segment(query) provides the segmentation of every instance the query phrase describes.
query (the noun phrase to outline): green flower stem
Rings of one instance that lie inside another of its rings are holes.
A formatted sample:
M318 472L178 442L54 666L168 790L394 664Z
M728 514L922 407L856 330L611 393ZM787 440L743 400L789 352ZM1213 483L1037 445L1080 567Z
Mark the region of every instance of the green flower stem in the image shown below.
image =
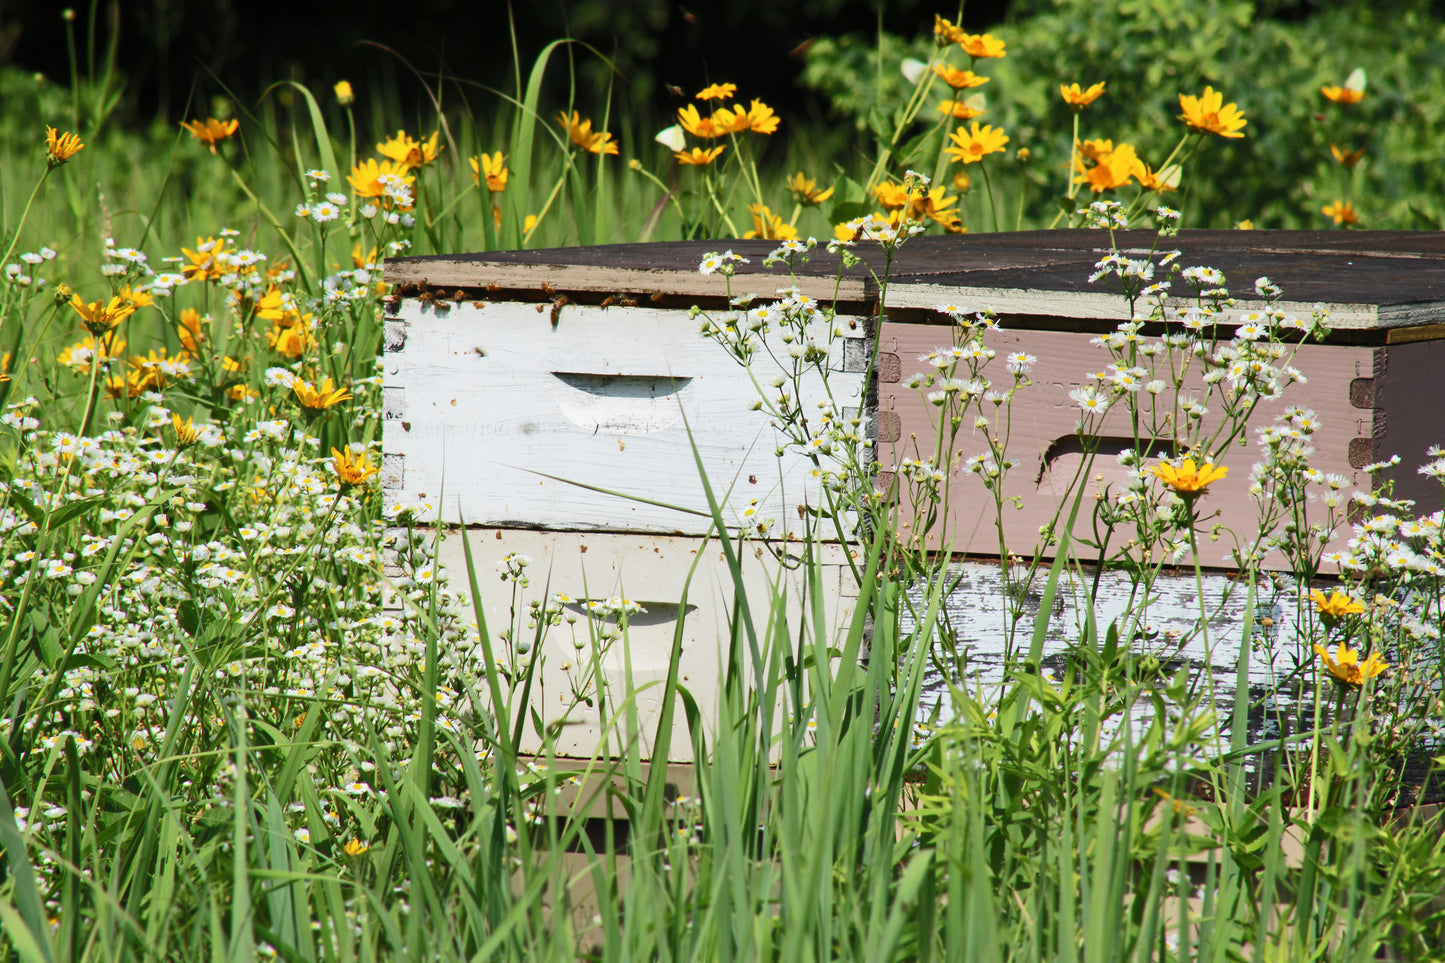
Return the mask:
M708 198L712 203L722 221L727 227L732 236L741 236L737 228L718 195L716 181L711 177L706 177L705 182Z
M524 247L529 243L533 235L557 199L565 184L566 179L574 164L576 154L576 150L568 150L564 160L564 166L552 188L542 208L538 213L533 228L525 233L523 240Z
M8 263L19 242L19 239L31 208L42 186L48 177L52 168L47 164L39 179L36 183L22 211L19 221L14 230L8 247L3 257L0 257L0 268Z
M1071 199L1075 198L1081 184L1075 181L1073 175L1078 157L1080 111L1074 111L1072 134L1070 162L1066 176L1066 196Z
M78 432L79 437L83 437L87 434L94 411L98 388L98 375L100 364L97 357L92 355L86 405ZM114 343L116 329L113 328L102 337L91 336L97 353L103 353L108 359ZM68 478L71 463L66 464L66 477Z
M236 168L227 161L227 165L235 183L251 200L277 233L295 261L299 285L310 290L314 286L306 269L305 263L294 240L281 224L276 216L249 187Z
M984 176L985 188L987 193L993 221L993 226L995 233L1000 230L997 204L991 184L991 180L986 163L981 158L979 165Z
M312 561L312 552L323 536L345 492L342 488L337 493L321 522L316 526L316 530L302 551L296 554L290 563L273 582L272 587L258 601L257 608L252 614L239 628L239 633L244 636L258 617L262 617L271 601L285 585L290 577L302 563Z

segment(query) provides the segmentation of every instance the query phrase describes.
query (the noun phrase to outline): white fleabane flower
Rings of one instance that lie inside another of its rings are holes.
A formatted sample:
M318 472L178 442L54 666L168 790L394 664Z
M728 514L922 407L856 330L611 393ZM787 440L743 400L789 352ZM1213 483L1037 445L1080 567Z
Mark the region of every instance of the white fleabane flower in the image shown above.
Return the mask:
M1106 399L1098 395L1097 391L1091 386L1085 386L1071 391L1069 395L1079 408L1087 413L1096 414L1101 414L1107 410L1109 403Z
M1009 370L1019 374L1027 374L1037 362L1037 358L1029 353L1020 351L1011 353L1006 356L1006 365Z

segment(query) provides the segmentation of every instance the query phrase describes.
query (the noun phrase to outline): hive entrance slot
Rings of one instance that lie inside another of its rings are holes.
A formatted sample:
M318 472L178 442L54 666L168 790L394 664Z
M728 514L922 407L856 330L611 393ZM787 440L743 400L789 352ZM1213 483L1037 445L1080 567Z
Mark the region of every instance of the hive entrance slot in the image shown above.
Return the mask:
M637 603L643 610L629 615L627 621L630 626L643 627L674 623L681 617L697 611L697 605L687 604L685 610L679 602L657 601L642 601ZM594 614L591 610L592 604L600 604L605 611L608 600L597 600L590 605L587 600L574 600L564 604L563 608L583 616ZM617 621L616 615L604 615L603 618L613 622Z
M692 378L663 375L635 375L553 371L552 375L558 383L557 403L565 416L577 426L592 430L639 432L658 431L678 426L682 420L682 409L690 390Z
M1042 488L1069 482L1074 476L1084 457L1084 447L1080 438L1073 434L1056 439L1050 444L1042 457L1035 487ZM1091 447L1095 453L1094 472L1104 476L1104 484L1127 484L1131 477L1129 470L1119 465L1116 457L1124 451L1138 448L1141 443L1132 438L1103 436L1091 439ZM1173 441L1166 439L1144 439L1141 444L1147 445L1152 457L1173 457L1176 453Z
M649 399L679 393L693 380L689 377L609 374L553 371L552 375L571 387L590 394L607 397Z

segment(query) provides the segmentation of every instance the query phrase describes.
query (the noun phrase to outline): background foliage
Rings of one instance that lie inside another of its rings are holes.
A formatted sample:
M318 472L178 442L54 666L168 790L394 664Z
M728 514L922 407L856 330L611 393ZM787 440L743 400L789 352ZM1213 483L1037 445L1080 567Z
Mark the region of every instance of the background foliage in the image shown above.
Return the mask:
M1070 147L1071 112L1058 95L1058 84L1108 82L1107 94L1084 113L1079 136L1131 142L1156 166L1178 140L1178 95L1212 85L1237 102L1250 121L1243 141L1212 143L1188 178L1182 202L1186 223L1198 227L1230 227L1247 218L1260 228L1320 228L1328 225L1319 208L1337 198L1354 198L1364 228L1436 229L1443 213L1445 100L1433 94L1445 84L1445 24L1431 4L1414 1L1326 4L1287 19L1266 17L1266 5L1230 0L1019 0L1010 6L1008 21L991 29L1008 42L1008 57L988 65L988 122L1002 124L1014 139L1009 147L1031 150L1028 178L1036 184L1024 219L1045 224L1058 212L1051 197L1062 192ZM821 40L810 47L802 82L830 99L834 111L861 132L870 127L870 111L892 112L907 96L900 65L907 56L926 60L933 46L930 36L862 33ZM1324 84L1340 85L1355 68L1365 69L1369 84L1366 99L1347 108L1331 103L1318 92ZM1352 175L1332 159L1330 144L1367 151Z

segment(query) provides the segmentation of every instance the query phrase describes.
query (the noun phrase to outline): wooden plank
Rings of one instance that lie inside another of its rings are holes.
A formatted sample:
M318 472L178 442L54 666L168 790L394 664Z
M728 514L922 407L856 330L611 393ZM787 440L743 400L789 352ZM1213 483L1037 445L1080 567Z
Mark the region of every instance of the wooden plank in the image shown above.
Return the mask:
M401 460L401 483L388 488L393 500L440 500L444 521L568 529L703 534L713 523L693 452L695 446L729 524L737 524L754 498L759 518L775 520L779 534L800 527L798 506L819 503L811 462L801 454L774 457L778 439L765 413L750 410L758 395L753 379L768 380L760 361L750 373L704 336L686 311L569 306L553 326L548 312L520 303L446 306L408 300L398 311L407 328L403 349L386 354L384 444L388 456ZM839 405L863 408L863 373L844 370L844 337L832 342L830 386ZM803 380L800 401L809 410L826 396L815 372ZM772 345L785 358L785 344ZM861 338L864 325L849 334Z
M571 292L684 295L697 298L718 298L749 293L771 296L777 289L790 283L787 270L767 267L762 261L777 247L776 242L715 240L664 244L633 244L464 255L442 255L388 260L385 277L390 284L424 284L441 288L466 288L497 292L551 290ZM865 299L864 270L856 269L838 280L838 262L822 250L798 267L797 285L801 291L818 299L856 301ZM736 264L732 280L719 273L701 275L698 267L706 253L730 250L749 260Z
M1445 340L1445 324L1428 323L1406 328L1395 328L1387 332L1387 344L1398 344L1411 343L1419 341Z
M1198 694L1212 693L1221 719L1228 719L1237 694L1237 668L1244 637L1246 588L1224 574L1206 574L1199 583L1192 574L1174 572L1161 575L1146 606L1136 594L1132 580L1124 573L1104 572L1092 608L1086 604L1085 583L1094 573L1071 571L1061 581L1045 639L1041 667L1062 679L1069 648L1085 637L1085 623L1091 611L1100 632L1118 621L1125 648L1137 655L1153 655L1169 675L1188 664ZM940 647L934 661L962 673L951 681L988 695L1004 683L1007 628L1011 618L1003 603L1007 595L998 563L962 562L949 566L959 585L946 601L939 622ZM1268 617L1271 625L1254 630L1269 643L1254 648L1247 660L1250 693L1255 700L1266 699L1272 711L1289 711L1294 695L1280 689L1280 682L1301 666L1316 661L1308 642L1291 624L1298 600L1289 593L1258 603L1255 622ZM948 674L933 667L925 679L921 701L925 714L936 709L947 719L952 706ZM1017 659L1026 654L1041 600L1041 584L1023 596L1024 613L1012 649ZM922 611L922 589L911 591L915 609ZM1203 617L1208 625L1206 634L1196 631ZM905 612L905 630L916 624ZM1264 722L1263 712L1256 712L1255 726Z
M1003 515L1004 539L1010 552L1031 555L1041 528L1071 494L1067 487L1082 457L1077 441L1078 410L1068 392L1091 381L1087 372L1104 367L1106 356L1085 333L1004 329L989 334L988 343L1000 357L989 370L992 377L1010 380L1000 359L1017 351L1036 356L1031 387L1021 389L1007 409L1011 414L1006 452L1018 464L1005 479L1004 498L1017 501L1018 510L1006 503ZM1253 446L1256 428L1272 422L1287 405L1300 405L1313 409L1324 428L1312 438L1317 451L1310 462L1324 472L1341 474L1357 486L1368 483L1350 459L1351 439L1374 437L1374 410L1355 407L1350 392L1355 379L1373 375L1373 352L1367 347L1302 345L1292 361L1310 380L1286 391L1282 399L1261 404L1247 424L1248 449L1233 448L1222 457L1231 475L1214 485L1200 504L1205 531L1216 522L1237 533L1258 531L1257 510L1248 492L1250 467L1259 457ZM881 350L897 354L903 361L903 381L879 386L880 424L885 411L898 415L901 429L898 441L878 440L879 462L887 470L906 458L927 457L932 449L934 410L922 392L907 387L907 377L916 371L931 370L919 356L948 343L946 332L935 326L886 322L880 327ZM959 435L959 450L951 453L949 504L945 527L936 526L928 533L928 546L962 553L997 554L999 545L994 505L980 479L963 471L962 459L987 451L986 441L969 416ZM1127 473L1111 455L1135 443L1119 406L1101 422L1101 455L1096 459L1090 493L1111 486L1116 493L1127 482ZM1224 544L1211 545L1205 565L1226 565ZM1201 384L1190 381L1181 393L1203 401L1209 397ZM1205 402L1213 411L1204 423L1217 423L1218 402ZM988 430L1001 435L1003 428L996 421Z
M1241 311L1263 306L1253 293L1254 278L1267 275L1284 287L1286 298L1280 309L1305 317L1317 302L1331 309L1334 327L1345 330L1371 330L1425 324L1445 319L1445 244L1431 232L1366 232L1390 237L1354 235L1353 246L1327 232L1265 232L1187 231L1157 242L1153 232L1127 231L1115 234L1122 253L1139 258L1176 249L1182 251L1179 264L1212 266L1224 272ZM950 238L921 238L909 243L894 272L888 299L891 308L930 308L945 300L991 307L1003 314L1033 314L1075 318L1125 319L1127 306L1109 281L1089 283L1096 261L1111 251L1108 234L1095 231L1023 232L997 242L998 235L983 235L963 241ZM1175 280L1176 293L1189 291L1186 283Z
M924 284L905 279L889 287L887 309L935 309L939 304L952 303L974 310L991 310L1004 319L1026 315L1086 320L1123 321L1132 319L1128 303L1119 293L1102 288L1079 291L1063 289L1061 284L1049 289L1035 286L1041 279L1036 272L1027 277L1019 272L1010 272L1005 276L976 274L941 276ZM1377 306L1281 300L1275 307L1298 317L1309 318L1319 303L1330 312L1330 325L1339 330L1368 330L1418 323L1445 316L1445 304L1431 304L1414 310L1394 309L1383 316ZM1238 298L1235 307L1240 312L1263 309L1266 303L1256 298ZM1172 298L1168 305L1181 312L1191 302ZM1010 279L1030 286L1006 286ZM1092 270L1092 262L1082 267L1085 274ZM1071 272L1078 266L1070 265L1065 269Z
M1160 240L1153 231L1122 231L1113 237L1125 254L1142 257L1153 251L1182 250L1180 263L1212 266L1224 271L1243 311L1253 306L1253 279L1265 274L1284 286L1290 312L1303 315L1316 302L1330 306L1341 330L1368 331L1445 323L1445 241L1435 232L1188 231ZM1043 314L1067 318L1114 318L1122 309L1109 288L1087 282L1095 262L1110 250L1110 235L1094 229L915 238L902 245L891 268L890 308L928 308L941 301L976 300L1009 314ZM761 264L775 244L765 241L717 240L406 258L387 262L388 282L536 295L544 290L718 298L727 293L726 281L719 275L702 276L696 269L704 253L729 248L750 259L733 279L732 292L767 294L785 283L786 273ZM877 245L861 244L852 250L863 262L839 273L838 262L819 247L797 269L799 287L815 297L853 302L875 298L884 263Z

